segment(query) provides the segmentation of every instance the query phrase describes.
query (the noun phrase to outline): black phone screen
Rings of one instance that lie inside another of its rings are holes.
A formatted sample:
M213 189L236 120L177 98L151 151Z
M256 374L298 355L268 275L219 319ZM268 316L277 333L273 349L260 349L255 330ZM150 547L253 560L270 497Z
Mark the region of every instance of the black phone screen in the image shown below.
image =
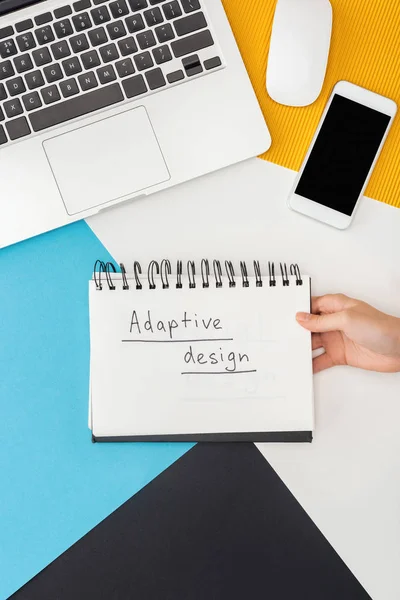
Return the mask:
M388 115L336 94L333 99L299 182L294 193L349 216L352 214L380 145L391 119Z

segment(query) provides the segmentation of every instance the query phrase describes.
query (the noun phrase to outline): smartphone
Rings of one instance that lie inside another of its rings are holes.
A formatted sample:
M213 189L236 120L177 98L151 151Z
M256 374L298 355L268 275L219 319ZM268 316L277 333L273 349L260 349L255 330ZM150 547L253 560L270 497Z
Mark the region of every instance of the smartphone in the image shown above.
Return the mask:
M357 205L364 192L391 126L398 107L392 100L345 81L340 81L335 87L326 107L308 152L296 180L288 201L291 209L340 229L346 229L353 219Z

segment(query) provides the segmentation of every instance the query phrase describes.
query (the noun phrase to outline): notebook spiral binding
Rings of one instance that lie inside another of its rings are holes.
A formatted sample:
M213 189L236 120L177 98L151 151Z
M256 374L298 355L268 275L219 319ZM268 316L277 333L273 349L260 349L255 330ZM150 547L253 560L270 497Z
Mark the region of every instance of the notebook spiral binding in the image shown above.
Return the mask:
M135 261L133 267L134 285L137 290L141 290L145 284L152 290L157 288L155 275L160 275L162 289L167 289L175 285L176 289L182 289L183 265L181 260L177 260L177 270L176 281L171 282L171 262L167 259L163 259L160 264L154 260L149 263L147 271L147 282L146 275L142 275L142 268L139 262ZM213 260L211 271L209 260L202 259L200 271L201 281L196 277L196 265L194 261L187 261L186 267L188 284L189 289L194 289L199 285L204 288L208 288L213 284L217 288L222 288L224 284L223 279L223 268L220 260ZM290 286L289 275L295 276L295 286L302 286L303 282L298 264L291 264L288 271L287 263L279 263L280 277L275 275L275 262L268 262L268 270L267 283L271 287L277 286L280 278L282 286ZM111 262L105 262L98 260L94 263L93 278L97 290L103 290L103 279L111 291L116 289L112 275L117 272L115 265ZM238 282L232 261L225 261L224 266L227 278L228 288L235 288ZM241 286L250 287L247 265L246 261L240 261L240 272ZM253 261L253 267L256 287L262 287L264 282L259 261ZM122 290L130 290L126 269L124 264L119 263L122 279Z

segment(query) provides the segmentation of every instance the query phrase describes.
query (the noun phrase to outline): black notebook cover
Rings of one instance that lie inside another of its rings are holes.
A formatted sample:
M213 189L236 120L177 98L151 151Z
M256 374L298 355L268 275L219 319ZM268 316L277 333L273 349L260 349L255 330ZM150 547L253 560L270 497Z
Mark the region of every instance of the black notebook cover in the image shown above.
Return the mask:
M280 600L372 600L255 446L251 444L199 444L113 513L12 596L12 600L89 600L248 600L253 599Z
M147 436L118 436L100 437L92 435L92 442L261 442L281 442L290 443L312 442L313 436L311 431L297 431L281 432L276 432L221 433L199 434L145 435Z

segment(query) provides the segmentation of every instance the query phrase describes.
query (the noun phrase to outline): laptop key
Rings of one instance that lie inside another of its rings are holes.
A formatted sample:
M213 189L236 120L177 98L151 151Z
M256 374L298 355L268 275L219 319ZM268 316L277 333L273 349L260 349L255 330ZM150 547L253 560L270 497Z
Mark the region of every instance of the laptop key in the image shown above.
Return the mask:
M47 48L44 48L33 51L32 55L35 63L37 67L40 67L51 62L52 60L51 56L48 49Z
M107 30L110 37L110 39L114 40L123 37L127 34L125 27L122 21L120 20L108 25L107 26Z
M13 67L11 61L8 60L1 63L0 64L0 80L3 80L15 74L14 68Z
M4 86L4 84L0 83L0 101L5 100L7 98L7 94L6 90Z
M12 26L5 26L7 27L0 28L0 40L12 36L14 33L14 31Z
M203 13L202 12L198 12L183 18L174 21L174 25L178 36L182 36L207 27L207 23Z
M7 117L12 118L19 115L23 112L23 109L21 103L18 98L15 98L6 102L5 102L3 106Z
M222 63L220 58L217 56L210 59L204 61L204 66L206 70L208 70L221 66Z
M96 8L91 11L92 18L95 25L100 25L111 20L111 17L109 12L106 6L101 6L98 8Z
M145 75L148 85L151 90L154 90L162 87L166 85L166 82L161 69L160 68L156 68L156 69L149 71L146 72Z
M29 89L31 90L40 87L45 83L41 72L37 70L38 71L33 71L25 75L25 80Z
M136 55L134 58L135 63L138 70L141 71L150 68L154 66L154 63L152 58L149 52L143 52L143 53Z
M136 43L133 37L129 37L119 41L118 44L119 49L122 56L127 56L134 53L138 50Z
M76 12L78 12L84 10L85 10L91 7L91 1L89 0L79 0L73 4L73 7Z
M106 46L105 46L100 49L100 54L104 63L112 62L113 61L118 59L119 57L118 51L115 44L110 44Z
M103 85L108 83L116 79L116 76L115 71L112 65L108 65L96 70L97 74L97 75L101 84Z
M98 28L93 30L88 33L89 38L91 43L93 47L106 43L108 40L107 35L103 26Z
M87 38L85 34L81 34L70 38L70 44L72 49L74 53L78 53L89 49L89 43Z
M198 0L181 0L182 6L186 14L194 11L200 9L200 5Z
M43 25L52 21L53 19L53 17L51 13L49 12L36 16L34 19L37 26Z
M128 0L130 5L131 9L133 12L141 10L144 8L147 8L148 5L147 0Z
M20 117L20 118L10 121L6 123L6 127L10 140L15 140L30 134L31 132L28 123L27 119L24 117Z
M85 69L90 69L92 68L100 65L100 59L98 54L97 51L93 50L88 52L81 55L81 58L83 65Z
M60 7L54 10L54 15L57 19L61 19L70 15L71 13L72 15L72 8L69 6L62 6L64 7Z
M55 60L60 60L67 57L71 55L71 51L68 45L67 41L61 41L52 45L51 48L53 55Z
M153 33L150 29L146 31L138 34L137 37L137 41L139 45L139 47L143 50L156 45L156 41Z
M167 20L171 20L176 18L182 15L182 13L181 9L177 0L175 0L171 2L168 2L162 6L164 14Z
M14 64L16 69L18 73L22 73L31 69L33 69L33 64L29 54L24 54L14 58Z
M72 34L73 33L73 29L71 23L69 19L64 19L55 23L54 24L54 29L56 34L59 39L67 36Z
M169 47L166 45L153 49L153 55L157 64L161 64L169 61L172 60L172 56Z
M1 107L0 108L0 121L2 121L6 118L5 117L4 113Z
M117 62L115 65L118 75L122 78L123 78L130 75L134 73L135 70L131 59L127 58L125 59Z
M78 79L80 85L83 91L85 91L98 87L98 83L95 75L94 72L89 72L79 76Z
M26 91L26 88L24 83L22 77L17 77L17 78L9 80L6 83L9 94L12 97L20 94Z
M172 42L171 47L176 58L178 58L188 54L191 54L207 47L214 45L214 41L211 34L209 30L206 30L187 37L182 38Z
M8 140L7 139L4 129L2 125L0 125L0 145L7 143Z
M21 52L26 52L24 51L30 50L36 47L36 43L34 39L33 34L29 32L16 37L16 40L19 48Z
M33 28L33 23L32 19L27 19L20 22L15 25L15 28L18 33L20 33L27 30L31 28Z
M29 118L34 131L37 132L85 115L123 101L124 99L119 83L115 83L98 89L39 110L29 114Z
M0 44L0 57L4 59L10 57L14 55L18 52L14 42L12 39L8 39L10 40L1 41Z
M187 75L190 77L198 74L204 71L200 61L198 54L186 57L182 61L183 66Z
M75 79L72 78L67 80L60 82L60 88L62 95L66 98L67 98L76 94L79 92L79 89Z
M127 98L132 98L147 92L147 88L146 84L142 75L136 75L136 76L123 80L122 83Z
M41 90L41 94L45 104L47 105L57 101L60 100L60 95L57 86L53 85L52 85Z
M51 28L52 27L48 25L39 29L35 30L35 34L39 45L44 45L51 42L55 40L55 37L53 32Z
M145 25L143 19L140 15L134 15L136 16L131 16L125 19L125 22L129 32L134 33L139 31L145 28Z
M128 14L129 10L125 0L119 0L115 2L112 2L109 6L112 14L114 18L119 18Z
M52 83L59 80L63 78L63 74L59 64L57 63L47 66L43 69L44 74L48 83Z
M73 57L71 58L66 60L62 62L62 65L66 76L68 77L76 74L82 72L82 67L81 65L78 57Z
M173 30L170 24L168 23L165 25L163 25L155 28L155 32L160 43L164 43L168 41L169 41L175 37Z
M184 79L184 72L181 70L177 70L167 75L167 79L170 84L174 83L183 79Z
M157 25L163 22L164 20L163 16L161 12L160 8L156 7L156 8L151 9L144 12L144 16L147 24L150 27Z
M42 103L39 94L36 92L31 92L21 97L26 110L28 111L36 109L41 107Z
M72 19L75 28L77 32L85 30L91 27L92 25L89 15L87 12L73 16Z
M50 53L47 48L40 48L39 50L35 50L32 54L34 62L37 67L41 67L44 65L46 65L52 61L52 59L50 55Z

